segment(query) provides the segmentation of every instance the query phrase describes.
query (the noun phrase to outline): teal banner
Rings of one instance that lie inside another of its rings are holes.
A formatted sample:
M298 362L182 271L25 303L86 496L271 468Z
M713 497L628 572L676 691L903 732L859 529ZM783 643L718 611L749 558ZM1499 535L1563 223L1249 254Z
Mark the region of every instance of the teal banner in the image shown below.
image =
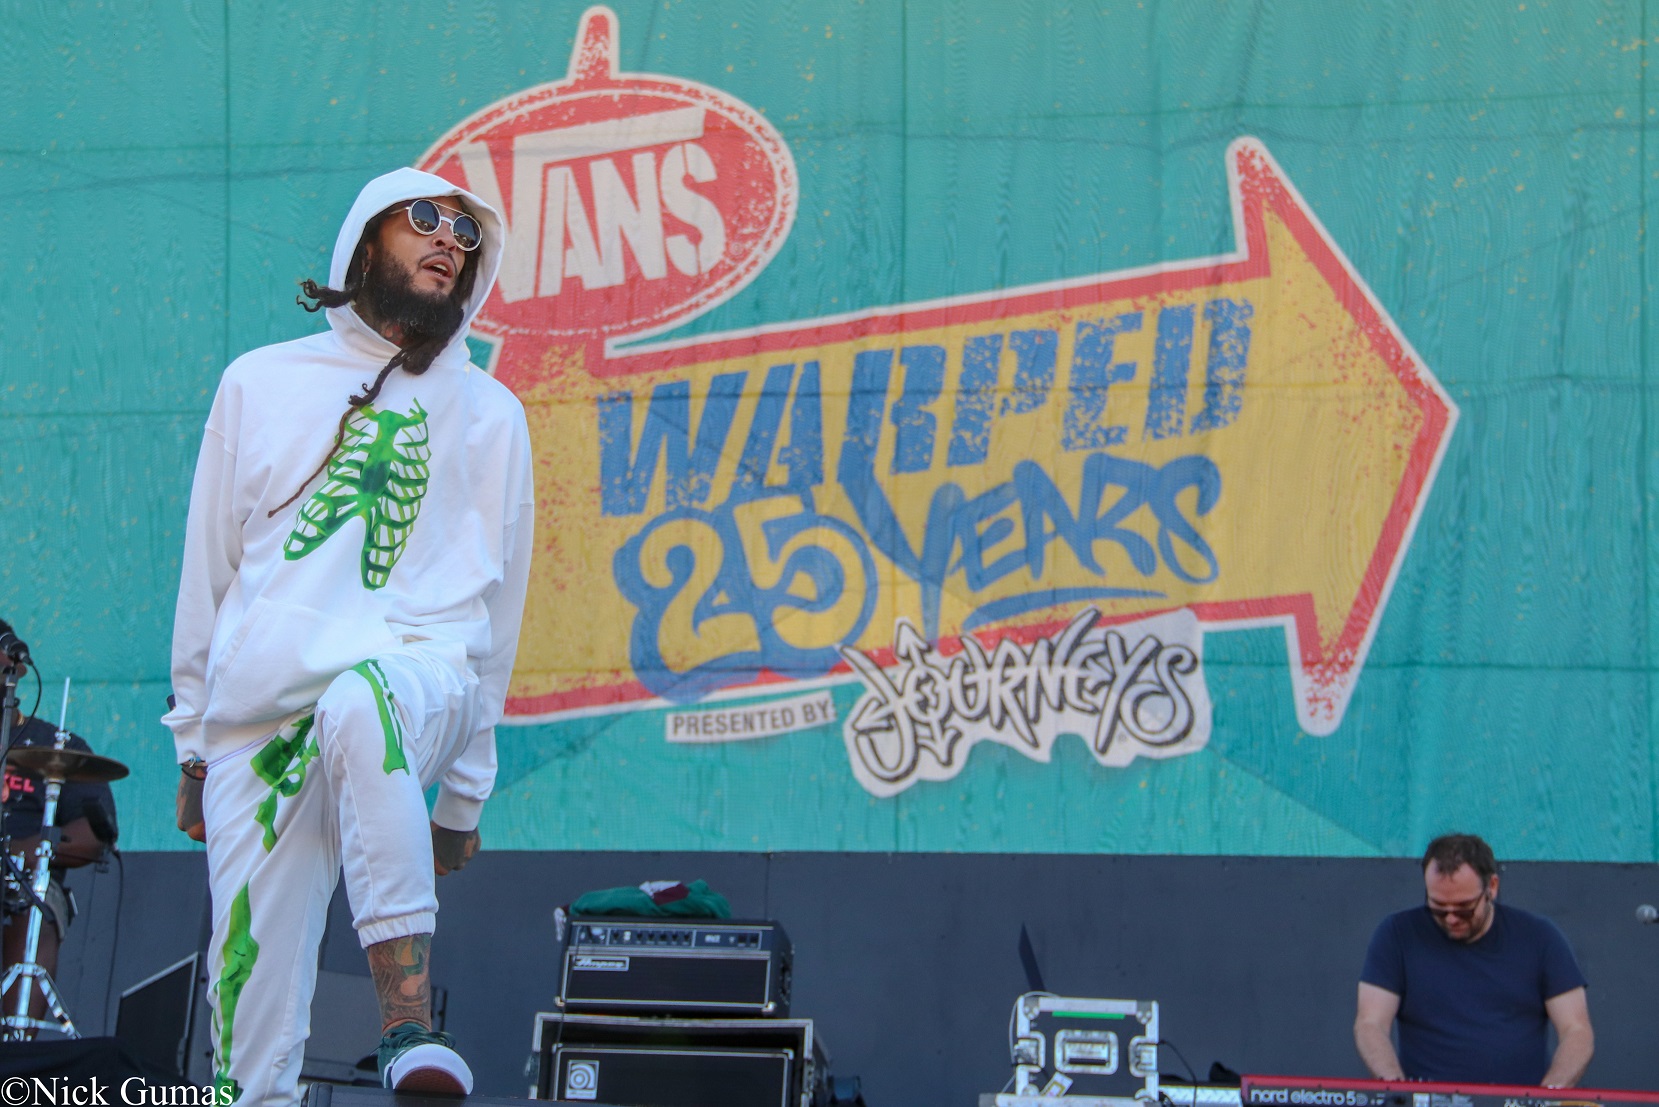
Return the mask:
M293 300L301 278L324 278L338 224L366 179L403 164L437 173L489 200L508 220L507 258L470 339L475 358L524 401L536 454L538 546L483 841L493 849L1079 852L1352 856L1412 854L1449 829L1482 833L1505 859L1659 861L1654 632L1656 466L1649 192L1659 174L1645 61L1659 26L1640 3L1459 5L1182 2L1093 6L936 2L272 5L174 3L39 6L8 17L0 220L12 263L0 310L0 608L40 662L40 714L56 722L67 677L69 727L133 771L116 789L126 849L195 849L173 826L174 751L163 727L171 624L193 462L220 372L236 355L319 327Z

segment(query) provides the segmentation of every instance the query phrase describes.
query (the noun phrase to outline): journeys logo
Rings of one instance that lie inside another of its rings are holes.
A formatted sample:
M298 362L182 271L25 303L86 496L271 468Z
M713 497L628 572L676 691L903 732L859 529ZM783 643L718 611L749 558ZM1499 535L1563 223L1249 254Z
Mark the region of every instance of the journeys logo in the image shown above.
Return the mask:
M488 107L444 136L420 162L503 209L512 229L502 275L476 326L501 340L494 371L524 400L535 442L541 540L507 712L521 722L786 689L856 669L868 692L843 725L858 777L875 792L954 775L970 742L985 737L1045 753L1055 719L1090 738L1104 764L1136 751L1160 757L1201 747L1210 727L1195 637L1166 639L1146 621L1179 611L1197 627L1283 626L1300 725L1322 735L1339 726L1458 412L1260 143L1241 137L1226 152L1237 250L1218 257L694 338L640 343L734 295L784 244L797 204L798 183L787 145L757 110L695 81L618 71L615 14L598 7L584 13L568 76ZM1010 665L1048 672L988 724L964 705L893 693L954 670ZM1144 667L1116 676L1148 639L1167 645L1169 691L1144 718L1106 712L1107 697L1144 684ZM1186 703L1194 713L1179 742L1143 739L1176 717ZM1091 652L1053 670L1060 643ZM681 740L710 740L680 712ZM1042 681L1093 690L1066 700ZM958 722L921 725L947 706Z
M1048 762L1055 739L1068 732L1083 736L1100 765L1122 767L1141 755L1161 759L1194 752L1207 744L1212 710L1201 672L1201 631L1190 611L1175 612L1112 630L1098 626L1099 612L1085 608L1059 635L1022 647L1006 636L988 653L972 635L963 635L961 652L947 659L901 619L893 652L897 665L889 671L850 647L844 653L869 690L844 726L854 776L874 795L894 795L919 780L949 780L962 770L969 748L980 740L999 742L1038 761Z

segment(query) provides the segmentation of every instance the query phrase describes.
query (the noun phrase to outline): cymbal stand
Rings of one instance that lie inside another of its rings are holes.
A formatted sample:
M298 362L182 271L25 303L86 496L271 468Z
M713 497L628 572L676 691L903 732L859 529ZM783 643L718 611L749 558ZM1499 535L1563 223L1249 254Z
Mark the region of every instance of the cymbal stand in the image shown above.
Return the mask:
M38 962L39 940L44 918L43 904L51 882L50 866L59 832L55 822L63 778L47 776L39 843L35 854L24 958L7 969L0 985L1 996L16 983L18 987L14 1013L0 1020L3 1041L17 1041L29 1039L32 1031L47 1029L59 1031L72 1040L80 1037L63 1003L61 995L50 975ZM16 673L7 669L6 720L4 726L7 741L0 751L9 750L10 720L15 709ZM37 982L51 1014L51 1020L30 1017L33 988ZM65 729L68 691L66 682L64 698L64 713L54 744L59 751L67 746L68 733Z

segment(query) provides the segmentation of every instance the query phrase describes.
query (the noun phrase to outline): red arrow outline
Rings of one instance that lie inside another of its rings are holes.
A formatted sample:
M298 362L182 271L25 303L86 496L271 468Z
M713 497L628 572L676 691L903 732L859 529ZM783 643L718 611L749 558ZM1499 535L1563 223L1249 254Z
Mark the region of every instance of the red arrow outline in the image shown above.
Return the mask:
M1260 141L1243 136L1229 144L1227 164L1236 238L1244 247L1231 254L1034 286L866 311L819 320L619 349L615 340L594 336L583 348L587 372L599 380L923 330L1001 321L1008 318L1269 277L1264 210L1271 207L1424 416L1352 607L1327 656L1321 649L1317 616L1310 593L1187 605L1207 628L1284 625L1299 722L1309 734L1328 735L1340 724L1459 414L1456 407ZM529 725L556 714L637 704L654 698L637 682L507 699L508 721ZM548 345L515 335L505 339L497 360L497 375L511 386L531 386ZM1005 634L1026 641L1058 632L1065 624L1060 621L976 634L987 646ZM762 671L750 685L718 694L722 698L784 679ZM959 637L938 643L945 654L961 647ZM890 649L870 652L880 664L890 664ZM1139 612L1123 620L1144 619L1155 612Z

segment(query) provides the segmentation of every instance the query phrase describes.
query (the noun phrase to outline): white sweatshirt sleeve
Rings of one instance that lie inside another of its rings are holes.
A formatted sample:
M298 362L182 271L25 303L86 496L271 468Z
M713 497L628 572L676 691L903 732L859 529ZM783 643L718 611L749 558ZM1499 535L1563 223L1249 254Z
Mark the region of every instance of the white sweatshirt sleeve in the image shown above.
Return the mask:
M528 434L521 421L515 439L512 462L517 486L508 502L516 502L517 513L505 523L502 538L504 561L501 583L484 601L490 617L491 653L478 665L482 705L479 726L461 754L441 778L432 818L437 825L456 831L473 831L480 821L482 806L493 790L497 766L494 729L501 719L519 639L534 539L535 502Z
M207 756L201 717L206 707L206 667L219 608L236 575L242 556L241 533L234 516L236 456L217 427L219 411L217 399L204 434L192 486L175 617L170 678L176 706L161 720L173 731L178 761Z

